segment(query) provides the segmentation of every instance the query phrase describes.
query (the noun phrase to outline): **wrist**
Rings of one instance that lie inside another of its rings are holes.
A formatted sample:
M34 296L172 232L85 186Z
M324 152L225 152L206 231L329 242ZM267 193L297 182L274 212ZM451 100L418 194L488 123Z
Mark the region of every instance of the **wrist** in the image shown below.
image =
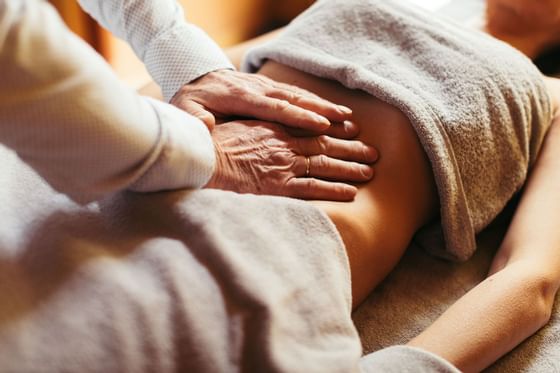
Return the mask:
M190 24L181 24L160 35L151 42L143 57L144 62L155 81L160 85L165 101L169 101L182 86L212 71L223 69L230 69L234 67L221 49L204 31Z
M152 159L149 163L149 168L145 169L142 175L130 186L131 190L146 192L150 191L167 190L181 188L199 188L206 184L215 168L215 156L213 140L211 135L206 127L201 121L186 113L168 104L155 100L145 98L146 102L152 106L159 121L160 133L158 140L151 155Z
M214 142L215 160L214 167L212 175L207 183L204 187L205 188L221 189L220 185L221 186L224 184L223 179L224 179L223 170L225 170L225 155L220 145L215 141Z

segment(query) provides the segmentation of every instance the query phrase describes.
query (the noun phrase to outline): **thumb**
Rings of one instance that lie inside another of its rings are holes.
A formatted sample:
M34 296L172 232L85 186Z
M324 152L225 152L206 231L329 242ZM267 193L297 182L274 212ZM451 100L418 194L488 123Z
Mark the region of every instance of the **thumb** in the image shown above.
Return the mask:
M205 124L210 131L214 129L216 122L214 115L209 111L202 105L194 101L190 100L186 100L174 104L179 108L199 119Z

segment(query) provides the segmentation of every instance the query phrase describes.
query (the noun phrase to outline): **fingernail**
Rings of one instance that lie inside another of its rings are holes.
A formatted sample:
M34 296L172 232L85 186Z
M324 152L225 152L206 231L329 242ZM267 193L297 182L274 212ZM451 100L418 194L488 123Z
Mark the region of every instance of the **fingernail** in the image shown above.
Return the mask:
M315 120L328 127L329 126L331 125L330 121L326 118L322 116L317 114L313 114Z
M338 109L345 114L352 114L352 110L349 108L345 106L341 105L337 105Z
M378 154L377 150L373 147L369 146L365 146L364 149L364 154L366 159L371 161L373 162L377 160L378 158Z
M373 168L372 168L368 166L362 165L364 166L360 166L360 170L363 176L369 179L369 178L373 177Z
M352 197L357 193L357 188L354 186L349 185L345 185L344 188L344 193L349 196Z
M358 129L358 127L354 122L347 120L346 119L343 123L346 131L349 132L350 132L354 131Z

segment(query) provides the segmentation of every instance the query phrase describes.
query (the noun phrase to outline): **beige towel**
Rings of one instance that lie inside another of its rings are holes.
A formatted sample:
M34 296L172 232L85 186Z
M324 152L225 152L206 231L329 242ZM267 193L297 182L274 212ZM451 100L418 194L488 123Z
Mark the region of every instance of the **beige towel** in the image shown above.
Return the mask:
M422 246L443 257L460 260L468 259L475 250L475 235L491 222L525 181L528 169L534 160L551 119L550 101L540 74L529 60L509 46L486 35L461 26L400 1L378 0L324 0L318 2L289 25L280 37L266 45L250 51L244 65L244 69L254 71L268 58L309 73L338 81L349 88L363 90L402 110L409 118L431 162L441 201L441 221L423 230L418 236Z
M323 214L305 202L283 198L235 194L221 191L174 192L149 195L120 195L97 206L80 207L54 192L8 150L0 146L0 285L0 372L52 372L351 372L362 371L395 373L408 372L457 372L451 365L431 354L399 345L361 359L360 340L350 317L350 277L344 248L332 224Z

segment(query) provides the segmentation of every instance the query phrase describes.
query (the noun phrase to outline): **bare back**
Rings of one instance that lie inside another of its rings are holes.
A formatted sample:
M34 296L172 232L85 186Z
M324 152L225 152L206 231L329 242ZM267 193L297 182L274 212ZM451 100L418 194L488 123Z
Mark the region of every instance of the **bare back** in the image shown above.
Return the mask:
M407 117L394 107L362 91L348 89L336 82L319 78L271 61L262 67L259 73L278 81L292 84L313 92L327 99L350 107L353 111L353 120L362 128L358 139L377 148L380 154L380 158L376 166L376 175L372 181L359 186L359 191L355 201L348 203L318 201L312 202L325 211L335 223L346 245L351 267L354 306L360 303L365 297L389 272L395 266L417 230L436 216L438 199L430 164Z

